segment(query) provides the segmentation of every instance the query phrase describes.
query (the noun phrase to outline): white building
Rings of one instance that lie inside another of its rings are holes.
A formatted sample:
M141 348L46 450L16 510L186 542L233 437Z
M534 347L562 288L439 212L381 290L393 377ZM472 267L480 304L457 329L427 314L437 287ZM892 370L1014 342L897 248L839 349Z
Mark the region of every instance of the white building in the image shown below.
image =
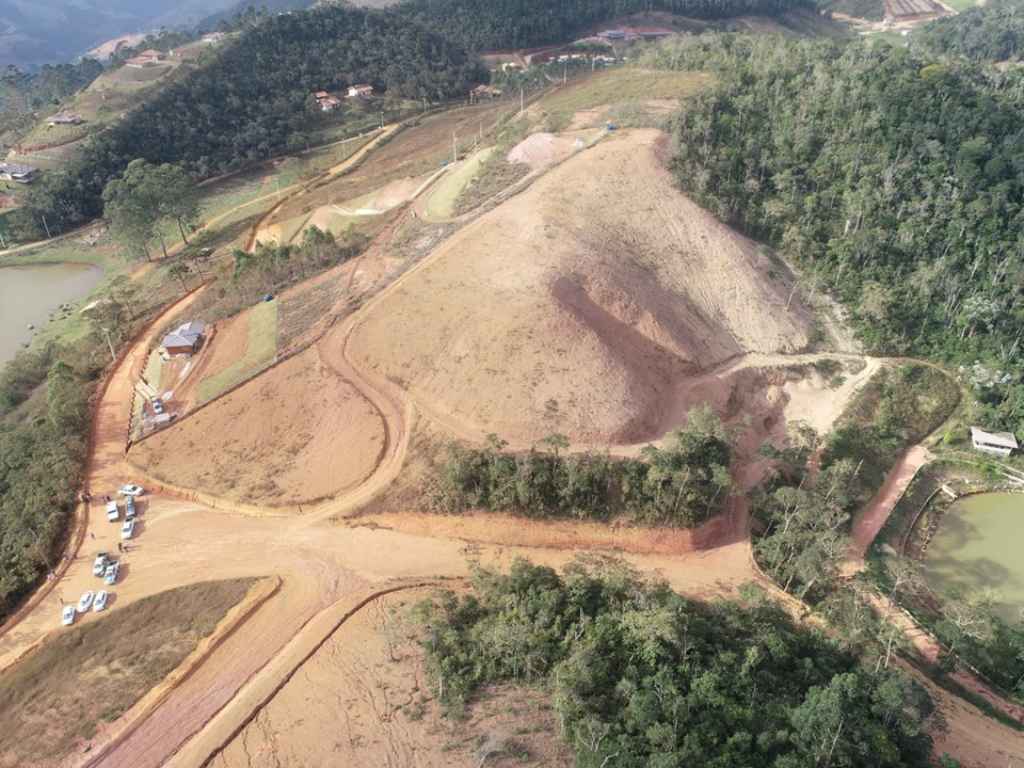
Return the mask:
M975 450L986 453L1006 457L1019 448L1018 442L1012 433L993 433L971 426L971 433L972 443Z

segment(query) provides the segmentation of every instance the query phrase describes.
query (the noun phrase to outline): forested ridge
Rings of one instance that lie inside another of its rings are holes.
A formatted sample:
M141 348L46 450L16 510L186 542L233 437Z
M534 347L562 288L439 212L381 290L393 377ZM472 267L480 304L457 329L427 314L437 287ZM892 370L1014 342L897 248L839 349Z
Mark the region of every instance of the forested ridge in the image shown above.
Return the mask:
M445 35L472 50L530 47L565 42L596 24L619 16L642 12L661 11L697 18L724 18L746 14L773 15L798 7L814 7L810 0L405 0L394 12Z
M460 94L486 75L478 63L456 44L393 15L331 6L272 17L246 30L239 39L229 42L211 63L175 83L90 142L81 157L60 174L48 174L30 190L19 219L23 230L38 231L44 215L51 231L63 231L102 213L101 193L106 183L121 173L131 160L142 158L154 163L180 163L198 178L228 171L286 148L289 137L306 129L311 117L310 95L315 91L338 89L357 82L369 83L393 96L438 101Z
M921 54L884 45L849 44L846 48L819 42L723 36L662 48L657 58L663 66L716 68L719 86L695 99L677 119L674 169L683 188L722 219L775 246L802 268L804 291L827 289L847 307L859 336L873 353L930 357L968 366L964 380L975 388L988 426L1024 432L1024 385L1019 366L1024 322L1024 127L1020 74L990 74L971 66L940 63Z
M421 607L428 666L443 702L456 710L485 685L508 681L549 687L563 737L573 749L579 768L724 768L743 765L771 768L930 766L931 739L925 730L933 707L926 691L897 671L883 648L870 645L859 658L845 642L793 624L780 607L753 599L747 607L727 601L708 606L684 599L661 584L645 582L617 564L576 563L561 574L518 560L507 574L477 571L472 595L459 598L451 594Z
M938 19L914 31L913 43L937 53L957 55L976 61L998 62L1019 59L1024 49L1024 2L1020 0L991 0L982 7L970 8L956 15Z

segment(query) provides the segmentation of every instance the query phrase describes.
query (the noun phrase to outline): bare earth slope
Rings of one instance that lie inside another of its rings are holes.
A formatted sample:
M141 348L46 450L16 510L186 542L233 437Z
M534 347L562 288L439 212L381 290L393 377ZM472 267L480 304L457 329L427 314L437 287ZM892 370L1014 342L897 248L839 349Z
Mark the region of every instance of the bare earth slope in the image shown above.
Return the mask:
M658 158L659 131L635 131L618 134L569 159L521 194L460 231L378 303L352 336L352 357L406 387L421 406L480 430L497 432L513 440L533 440L558 430L581 442L637 442L661 434L681 407L674 392L688 376L747 351L795 351L807 345L811 315L795 302L788 311L789 275L748 240L728 229L677 191Z
M360 483L376 469L384 442L384 430L380 415L350 384L319 363L314 350L296 356L177 425L133 447L130 460L160 480L236 500L273 504L302 503L338 494Z

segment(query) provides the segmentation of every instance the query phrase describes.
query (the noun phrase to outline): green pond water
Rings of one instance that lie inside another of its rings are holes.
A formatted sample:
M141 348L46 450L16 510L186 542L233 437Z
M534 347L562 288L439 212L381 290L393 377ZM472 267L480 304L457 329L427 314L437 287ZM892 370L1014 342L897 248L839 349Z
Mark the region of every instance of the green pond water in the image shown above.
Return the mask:
M23 343L28 342L32 336L29 323L39 329L48 322L49 314L62 304L73 302L87 295L102 279L103 271L95 266L69 263L0 267L0 367L14 356Z
M947 512L928 549L925 564L925 570L931 587L941 594L957 588L972 590L988 587L998 590L1001 600L999 611L1007 620L1015 620L1024 608L1024 493L986 493L963 498L954 503Z

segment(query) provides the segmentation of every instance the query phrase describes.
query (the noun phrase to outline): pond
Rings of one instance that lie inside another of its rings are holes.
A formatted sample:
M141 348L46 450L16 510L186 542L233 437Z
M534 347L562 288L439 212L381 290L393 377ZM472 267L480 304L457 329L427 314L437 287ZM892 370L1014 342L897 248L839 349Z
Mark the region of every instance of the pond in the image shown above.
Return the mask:
M27 325L32 324L38 329L47 323L51 312L62 304L76 301L87 295L101 281L103 273L100 268L90 265L66 263L0 267L0 366L12 359L22 344L31 340L32 332Z
M945 594L958 588L971 591L986 587L996 588L1000 595L999 613L1008 620L1016 620L1024 606L1024 493L986 493L966 497L955 502L946 513L927 551L925 569L929 585L938 593Z

